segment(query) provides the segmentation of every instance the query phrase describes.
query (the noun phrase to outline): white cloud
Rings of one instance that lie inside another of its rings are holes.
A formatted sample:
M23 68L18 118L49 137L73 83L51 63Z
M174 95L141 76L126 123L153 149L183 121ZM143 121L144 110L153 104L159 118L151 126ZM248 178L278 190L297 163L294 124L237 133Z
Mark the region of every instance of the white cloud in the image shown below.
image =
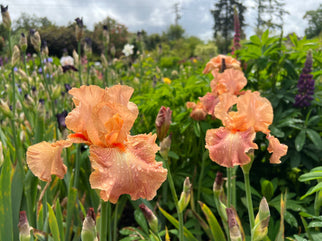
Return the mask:
M2 5L9 5L9 12L13 21L18 19L22 12L41 17L46 17L57 25L66 25L73 22L76 17L83 17L84 23L89 29L93 29L94 24L99 22L109 16L128 27L129 31L135 32L143 29L150 33L161 33L166 30L169 25L174 23L175 15L174 3L178 2L181 18L178 23L183 26L187 35L193 35L208 39L208 36L212 36L212 28L214 24L213 17L209 11L214 8L215 0L159 0L155 1L145 0L120 0L116 1L112 0L91 0L87 1L83 0L48 0L44 1L36 0L3 0ZM319 1L313 0L298 1L290 0L285 0L285 9L291 13L285 17L284 32L286 34L290 32L295 32L299 35L304 35L304 29L308 26L307 21L302 19L306 11L319 8ZM251 8L255 6L253 0L243 0L248 9L245 14L246 23L249 25L246 29L247 36L254 33L254 29L256 22L256 10Z

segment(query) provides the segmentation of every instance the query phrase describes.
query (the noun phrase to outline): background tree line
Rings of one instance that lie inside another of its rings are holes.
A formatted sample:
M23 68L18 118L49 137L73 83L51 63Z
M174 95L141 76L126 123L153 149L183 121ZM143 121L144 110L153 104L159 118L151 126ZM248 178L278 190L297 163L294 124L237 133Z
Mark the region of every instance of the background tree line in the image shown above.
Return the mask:
M231 49L234 30L234 9L237 8L241 30L241 38L245 37L243 30L246 25L244 15L247 9L241 0L217 0L214 4L214 9L211 10L214 20L214 40L206 44L201 40L193 35L189 37L185 35L185 30L177 22L169 27L161 34L149 34L143 30L140 31L141 37L140 41L144 42L144 49L150 51L161 51L166 52L170 50L174 50L176 54L185 58L191 57L205 51L200 46L207 48L217 49L218 53L228 53ZM50 55L60 57L65 53L72 55L72 50L77 49L77 42L75 38L75 22L72 22L66 26L58 26L53 23L46 17L39 17L22 13L18 20L14 22L12 34L14 38L14 42L18 43L21 32L28 36L30 29L37 29L40 33L42 40L46 42L50 51ZM104 20L96 24L93 30L89 30L84 22L85 35L84 36L91 39L94 59L98 59L100 55L104 50L103 35L103 25L108 26L109 36L109 54L112 55L111 49L115 48L115 56L119 57L124 45L129 42L135 45L137 50L140 44L136 33L129 32L126 26L107 16ZM254 25L256 35L260 36L264 30L269 29L273 31L283 31L283 19L288 12L284 9L284 0L254 0L256 12L256 21ZM305 31L307 38L313 38L321 35L322 17L322 3L317 10L313 10L306 12L302 19L308 20L309 26ZM3 25L0 25L0 52L5 53L7 50L5 31ZM28 45L27 53L33 53L33 48Z

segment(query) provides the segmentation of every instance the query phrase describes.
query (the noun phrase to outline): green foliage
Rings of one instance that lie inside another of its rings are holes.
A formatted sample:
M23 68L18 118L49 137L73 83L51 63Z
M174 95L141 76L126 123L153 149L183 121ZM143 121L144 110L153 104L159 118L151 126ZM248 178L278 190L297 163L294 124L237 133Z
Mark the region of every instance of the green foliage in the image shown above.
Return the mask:
M168 40L172 41L181 39L182 37L183 39L183 35L185 31L180 25L170 25L168 29L165 34L165 36L166 36Z
M84 84L93 84L104 87L120 83L131 86L135 89L131 100L139 107L139 115L131 131L133 135L152 132L156 132L155 119L161 106L171 107L172 121L169 133L173 134L169 156L169 162L175 188L178 194L182 189L182 184L186 177L190 178L192 185L191 200L184 212L184 234L187 240L227 240L226 221L223 212L227 200L219 195L214 203L213 185L217 171L225 170L209 160L209 153L205 149L205 134L208 129L221 126L221 121L209 117L201 122L193 120L185 104L190 101L196 102L210 90L211 75L201 75L206 62L218 52L215 43L203 44L197 37L185 38L182 33L177 36L174 30L171 34L176 41L170 41L163 35L147 36L143 34L146 50L142 55L134 55L132 59L123 57L112 62L110 58L107 67L93 64L91 58L88 66L92 71L85 71L85 67L79 72L59 72L60 63L58 57L40 73L36 72L42 64L39 56L17 65L17 71L12 73L12 66L6 65L0 69L1 77L0 84L1 114L0 138L3 148L4 160L0 172L0 234L1 240L16 240L18 233L19 210L26 210L30 226L34 228L34 238L38 240L79 240L85 210L92 206L98 215L97 224L100 233L106 233L115 240L160 240L169 232L172 240L177 240L179 220L167 181L161 186L156 199L149 201L150 208L158 213L160 233L152 233L144 217L137 207L139 202L148 202L144 200L133 201L123 194L117 205L102 206L109 221L104 230L99 193L91 188L89 178L92 172L88 146L81 144L63 151L62 156L68 171L62 180L54 176L49 184L40 181L28 169L24 154L30 145L46 140L51 142L67 138L67 129L57 127L56 114L65 110L70 112L74 104L64 85L68 83L73 87L79 87L79 73L83 78ZM271 101L274 111L274 121L270 131L282 142L288 145L288 155L282 159L282 165L268 165L270 155L265 150L269 144L264 135L258 134L255 140L259 147L255 152L255 159L250 173L254 206L258 207L261 197L265 196L270 207L271 215L267 236L272 240L278 237L295 235L296 240L310 237L318 241L321 217L317 210L321 203L320 168L311 169L320 164L321 140L322 125L321 120L321 54L318 40L299 39L295 34L286 37L271 36L267 30L260 37L252 36L237 53L245 70L249 89L259 91ZM75 46L74 26L60 27L45 22L38 26L42 39L47 40L50 55L60 55L66 46L70 55ZM311 106L301 109L293 107L299 75L304 66L306 54L310 48L313 53L313 75L316 81L315 95ZM102 38L102 24L109 24L111 37L109 46L115 45L119 56L124 45L128 40L127 28L108 18L95 26L94 32L86 31L86 36L92 37L95 54L99 54L105 47ZM234 177L236 184L236 203L242 227L249 228L244 195L245 188L239 169ZM17 103L15 116L8 106ZM16 88L10 88L13 76L17 82ZM14 41L18 40L18 33L14 33ZM286 200L285 213L281 205ZM156 154L157 161L162 161L161 156ZM288 189L286 197L280 194ZM27 69L26 74L21 73L21 69ZM200 58L189 60L193 55ZM285 217L285 228L281 216ZM305 233L298 234L301 228ZM19 139L17 146L13 141ZM161 43L162 51L157 48ZM284 228L278 233L279 226ZM17 132L14 136L13 126ZM163 80L169 78L169 83ZM160 207L158 212L156 202Z
M198 44L195 49L194 51L194 55L199 57L205 61L212 58L212 57L217 55L217 47L214 42L209 42L206 44Z
M322 4L320 4L318 9L314 10L307 11L303 17L303 19L304 19L308 20L309 26L309 27L305 29L305 33L308 39L310 39L316 37L321 37L322 27Z

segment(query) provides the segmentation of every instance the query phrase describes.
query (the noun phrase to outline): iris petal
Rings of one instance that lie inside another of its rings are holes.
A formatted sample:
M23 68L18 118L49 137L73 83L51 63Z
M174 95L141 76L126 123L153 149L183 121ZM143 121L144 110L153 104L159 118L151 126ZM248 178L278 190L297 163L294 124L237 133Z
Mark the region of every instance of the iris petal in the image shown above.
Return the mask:
M251 128L246 131L240 132L232 132L228 128L220 127L222 128L208 130L206 134L206 147L209 151L209 155L211 160L222 166L227 167L232 167L238 165L244 165L250 162L251 160L247 153L249 150L258 148L256 144L252 141L255 137L255 131Z
M36 176L40 179L47 182L51 181L51 175L55 175L62 179L65 174L67 169L62 160L61 155L63 149L72 145L72 142L67 140L63 140L53 143L49 143L44 141L34 145L30 146L27 151L27 163L29 168L33 173Z
M159 148L155 143L156 135L146 135L128 136L128 140L124 149L116 147L112 148L95 146L90 146L90 158L94 171L90 177L90 181L92 188L101 190L100 195L103 200L116 203L120 195L125 194L129 194L132 200L136 200L140 198L144 198L150 200L156 195L156 191L166 179L167 175L167 170L162 167L162 162L155 162L155 154Z

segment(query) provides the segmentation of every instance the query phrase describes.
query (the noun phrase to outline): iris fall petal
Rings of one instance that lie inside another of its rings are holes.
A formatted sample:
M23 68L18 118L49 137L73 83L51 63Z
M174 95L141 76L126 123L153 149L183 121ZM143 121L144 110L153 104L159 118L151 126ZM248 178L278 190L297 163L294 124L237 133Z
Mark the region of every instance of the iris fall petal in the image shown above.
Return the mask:
M67 169L63 162L61 157L62 149L71 146L73 142L66 140L62 140L54 143L49 143L44 141L34 145L30 146L27 151L27 163L29 168L33 173L36 176L40 179L47 182L51 181L51 175L55 175L62 179L65 174Z
M159 147L155 144L156 136L151 134L145 135L129 136L125 148L120 148L116 147L112 148L95 146L94 145L90 146L90 158L94 171L90 177L90 181L92 188L101 190L100 195L104 202L108 200L113 203L116 203L120 195L125 194L129 194L132 200L136 200L140 198L144 198L150 200L156 195L156 191L166 179L167 175L167 170L162 167L162 162L155 162L155 153L158 151Z
M227 167L232 167L238 165L245 165L251 161L250 157L246 153L251 149L258 149L257 145L252 141L255 137L255 131L251 128L246 131L240 132L231 132L228 128L220 127L222 128L208 130L206 134L206 147L209 151L209 155L211 160L222 166Z

